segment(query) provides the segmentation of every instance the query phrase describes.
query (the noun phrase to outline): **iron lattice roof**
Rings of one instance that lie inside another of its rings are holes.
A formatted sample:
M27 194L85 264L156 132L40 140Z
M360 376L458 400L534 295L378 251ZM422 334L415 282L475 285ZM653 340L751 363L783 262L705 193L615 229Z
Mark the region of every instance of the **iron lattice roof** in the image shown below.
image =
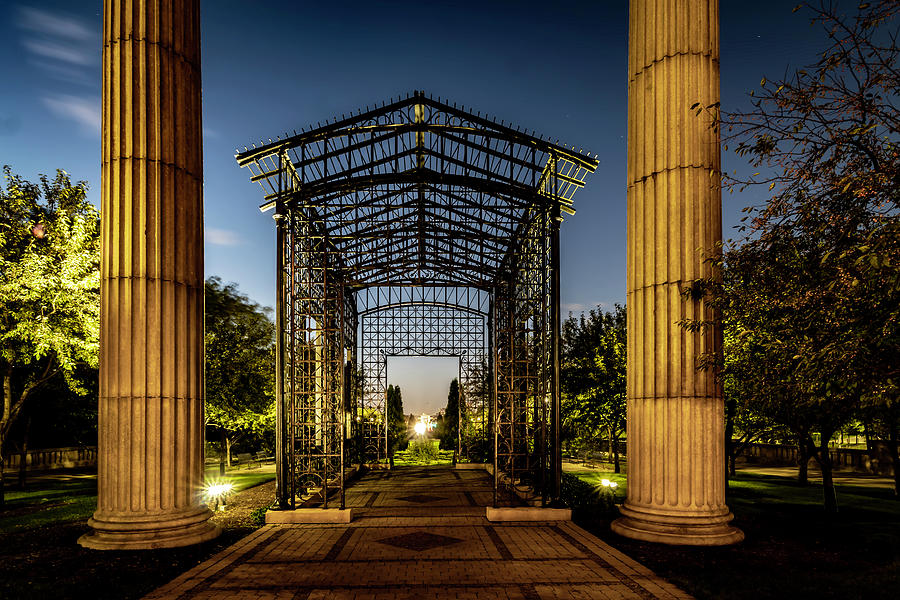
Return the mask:
M281 210L299 212L315 223L315 229L340 256L345 284L362 287L374 285L468 285L486 288L496 281L502 265L517 249L517 243L538 211L551 205L555 197L561 211L573 214L573 196L598 164L597 158L528 133L417 92L408 97L236 153L238 165L250 168L252 181L260 182L266 196L261 211L282 206ZM281 179L280 163L287 167Z

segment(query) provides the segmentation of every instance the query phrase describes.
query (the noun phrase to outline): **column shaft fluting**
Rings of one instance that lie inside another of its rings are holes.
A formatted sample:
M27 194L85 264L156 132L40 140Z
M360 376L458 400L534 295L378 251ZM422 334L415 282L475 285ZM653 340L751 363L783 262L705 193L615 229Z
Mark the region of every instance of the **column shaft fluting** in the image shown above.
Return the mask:
M202 501L204 422L202 153L199 0L107 0L104 5L103 88L101 190L102 221L98 508L89 523L94 530L79 540L83 546L101 549L137 549L188 545L215 537L219 531L206 521L211 514Z
M711 309L701 300L681 296L693 280L710 275L711 267L703 261L722 238L719 133L709 125L719 99L718 0L631 0L629 17L627 219L628 395L628 494L621 515L612 528L626 537L673 544L713 545L739 542L743 533L727 524L732 517L725 503L724 425L722 391L712 371L698 371L698 358L703 352L720 350L720 331L690 332L677 324L682 319L715 319ZM706 109L698 115L691 107L697 103Z

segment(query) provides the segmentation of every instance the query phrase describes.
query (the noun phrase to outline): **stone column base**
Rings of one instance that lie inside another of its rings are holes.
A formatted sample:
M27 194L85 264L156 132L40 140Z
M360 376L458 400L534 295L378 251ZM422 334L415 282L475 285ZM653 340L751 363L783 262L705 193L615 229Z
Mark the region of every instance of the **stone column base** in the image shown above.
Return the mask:
M672 511L649 511L645 509L628 507L627 503L619 507L622 516L611 524L612 531L624 537L644 541L674 545L711 546L731 545L743 541L744 535L742 531L727 524L733 519L733 514L727 511L721 514L688 514Z
M94 530L78 538L78 544L84 547L99 550L135 550L179 547L200 543L217 537L222 531L207 521L211 514L208 508L203 508L174 514L168 513L155 515L143 513L139 515L129 514L97 514L87 522Z

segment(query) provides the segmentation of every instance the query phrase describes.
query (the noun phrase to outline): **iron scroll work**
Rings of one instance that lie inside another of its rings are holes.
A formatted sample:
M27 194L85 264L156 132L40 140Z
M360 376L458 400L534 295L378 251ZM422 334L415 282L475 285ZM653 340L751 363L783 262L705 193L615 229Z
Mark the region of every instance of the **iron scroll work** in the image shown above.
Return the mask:
M276 373L277 417L277 500L281 507L345 505L345 478L351 464L385 462L388 452L385 395L389 355L458 356L461 386L459 453L478 455L493 463L495 506L500 488L513 486L545 504L558 498L561 478L559 376L559 228L563 213L574 214L572 197L597 166L597 159L418 92L405 98L239 152L236 159L264 189L263 212L274 209L277 237Z

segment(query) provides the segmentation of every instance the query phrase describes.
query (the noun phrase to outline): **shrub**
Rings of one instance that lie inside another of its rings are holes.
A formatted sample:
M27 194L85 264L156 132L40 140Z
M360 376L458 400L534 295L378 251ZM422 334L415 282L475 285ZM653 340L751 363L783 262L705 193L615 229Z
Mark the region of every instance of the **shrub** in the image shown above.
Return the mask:
M265 525L265 516L270 507L268 506L263 506L253 510L250 514L250 519L253 524L257 526L261 526Z
M439 451L436 444L430 440L415 440L410 442L407 453L408 458L413 460L426 461L435 460L439 459Z

